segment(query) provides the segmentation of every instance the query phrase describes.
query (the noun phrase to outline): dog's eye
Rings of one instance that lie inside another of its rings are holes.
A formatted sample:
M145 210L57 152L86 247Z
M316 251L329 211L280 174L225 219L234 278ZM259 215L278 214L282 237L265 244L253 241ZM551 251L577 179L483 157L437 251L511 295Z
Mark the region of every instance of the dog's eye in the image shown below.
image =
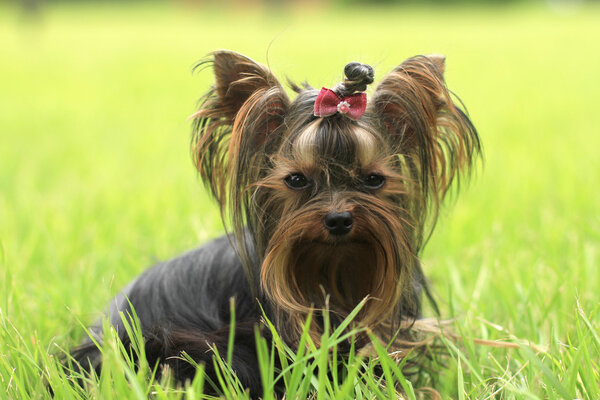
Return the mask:
M363 184L366 188L371 189L377 189L381 188L384 184L385 182L385 177L381 175L377 174L372 174L365 176L363 179Z
M289 175L284 179L284 180L286 184L289 188L299 190L299 189L303 189L309 186L310 184L309 180L302 174L300 173L294 173Z

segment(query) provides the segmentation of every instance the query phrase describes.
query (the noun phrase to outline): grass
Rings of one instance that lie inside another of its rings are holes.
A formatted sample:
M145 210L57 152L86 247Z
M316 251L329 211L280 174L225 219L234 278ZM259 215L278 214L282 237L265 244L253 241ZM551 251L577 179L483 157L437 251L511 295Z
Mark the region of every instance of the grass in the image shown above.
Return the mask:
M373 64L378 78L410 55L439 52L448 55L447 83L464 101L482 137L486 161L469 185L445 212L422 259L445 318L457 318L454 327L463 340L443 342L450 355L436 373L420 380L450 399L600 398L600 305L597 294L600 283L600 138L599 134L600 8L588 6L566 12L540 7L458 9L402 8L276 10L266 14L254 9L227 11L169 5L78 5L47 6L39 20L25 21L12 9L0 4L0 325L0 398L49 398L44 382L51 381L58 398L148 398L179 398L181 393L160 382L150 383L152 367L133 372L115 340L106 342L107 371L86 395L71 388L55 357L83 337L83 326L98 317L113 294L151 263L177 254L223 232L218 215L194 173L188 153L189 127L186 118L193 112L194 101L210 85L210 73L190 74L194 62L211 50L230 47L269 65L281 76L327 86L335 83L347 61L355 59ZM302 398L318 387L317 398L394 398L396 394L373 374L378 361L387 379L410 389L420 381L405 381L394 362L379 349L380 361L355 359L341 385L334 384L325 373L304 374L329 360L315 348L311 358L300 355L285 378L291 398ZM525 345L512 349L476 345L477 339L539 344L545 351ZM223 377L228 398L241 394L224 364ZM200 377L186 390L189 398L198 399L205 383ZM269 381L270 358L265 350L265 379Z

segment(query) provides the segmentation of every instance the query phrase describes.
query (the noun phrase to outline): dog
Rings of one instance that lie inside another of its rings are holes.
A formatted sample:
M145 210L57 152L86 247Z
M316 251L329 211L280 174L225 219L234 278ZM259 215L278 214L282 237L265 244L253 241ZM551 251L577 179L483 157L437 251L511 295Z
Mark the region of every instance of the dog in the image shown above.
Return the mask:
M367 299L353 322L383 338L393 338L402 322L421 317L421 296L430 294L418 257L434 228L441 203L450 189L469 174L480 152L480 141L476 129L444 82L445 57L438 55L410 57L382 79L368 99L365 90L375 80L373 67L355 62L345 66L345 79L332 89L289 84L296 96L292 101L279 81L267 67L233 51L216 51L198 66L214 69L215 83L201 99L194 115L191 148L194 163L220 209L228 234L192 251L148 269L118 294L109 306L110 321L126 347L130 342L120 312L127 316L135 309L145 342L145 352L150 365L167 366L178 383L194 378L195 367L180 357L184 352L196 362L205 364L205 374L214 377L212 348L226 355L231 321L230 298L235 299L234 345L232 367L240 381L255 398L261 395L261 383L255 346L255 328L267 316L285 343L296 348L308 316L314 315L308 331L317 344L324 327L318 311L328 308L333 325L340 323L363 299ZM102 327L100 322L90 329L91 336L72 352L73 359L84 369L100 372L103 359L96 343L102 343Z

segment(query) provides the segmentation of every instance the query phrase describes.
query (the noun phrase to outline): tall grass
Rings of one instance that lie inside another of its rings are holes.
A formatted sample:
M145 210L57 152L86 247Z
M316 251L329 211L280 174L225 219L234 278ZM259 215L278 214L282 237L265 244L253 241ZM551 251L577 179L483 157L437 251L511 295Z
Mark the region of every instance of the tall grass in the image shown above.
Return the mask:
M455 318L453 329L461 339L441 341L449 356L433 362L433 375L427 368L405 381L392 357L375 346L379 359L353 358L342 380L325 373L333 353L313 349L293 358L282 376L291 398L304 398L310 391L316 398L395 397L393 387L404 388L407 397L424 395L417 387L434 387L445 398L600 398L600 327L598 293L600 286L600 180L599 133L600 9L592 6L568 10L523 7L462 9L444 8L368 8L277 10L267 14L251 8L228 12L179 5L48 5L39 19L29 22L5 5L0 5L0 398L49 398L45 383L50 382L58 398L181 398L199 398L207 384L200 376L182 391L152 379L154 365L135 370L111 334L105 344L106 371L83 392L69 384L69 378L58 366L56 357L84 336L84 327L100 315L111 296L147 266L197 245L223 232L218 213L199 183L188 156L188 121L196 98L210 86L211 73L190 74L194 62L213 49L231 48L270 65L279 76L326 86L337 83L346 62L356 60L373 64L378 79L408 56L434 52L447 54L447 82L466 104L484 142L485 164L444 214L422 258L444 318ZM267 348L261 341L264 380L270 383L277 375L270 358L285 347ZM232 398L242 394L224 362L221 366L224 394ZM482 346L479 340L501 340L519 344L518 349Z

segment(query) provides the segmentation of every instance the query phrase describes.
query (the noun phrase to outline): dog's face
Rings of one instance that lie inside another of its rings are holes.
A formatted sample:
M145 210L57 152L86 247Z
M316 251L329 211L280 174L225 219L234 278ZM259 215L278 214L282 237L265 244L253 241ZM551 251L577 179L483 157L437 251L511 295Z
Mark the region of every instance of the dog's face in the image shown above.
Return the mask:
M402 205L407 192L399 163L386 136L364 116L364 120L354 121L342 115L320 118L310 117L316 91L309 90L301 93L291 107L284 124L288 129L283 131L278 149L269 155L268 171L254 184L252 206L258 222L263 222L265 254L261 270L261 282L266 291L281 305L302 316L311 305L323 306L325 294L330 296L330 310L345 316L366 296L373 297L361 315L367 324L372 316L380 317L394 310L404 284L410 282L415 260L410 237L414 230ZM306 110L296 110L304 106Z
M357 317L361 324L374 327L393 318L416 317L419 311L418 293L422 278L417 256L428 233L427 226L434 223L438 207L453 179L470 165L479 145L475 130L462 111L453 104L443 81L443 58L439 56L411 58L383 79L368 102L366 113L356 120L342 114L320 117L314 116L314 104L319 92L309 87L295 89L298 94L292 103L272 72L243 56L230 52L213 53L216 85L205 97L195 117L195 134L193 149L196 164L221 206L222 213L236 234L251 283L260 287L281 313L282 323L292 325L290 336L294 336L310 310L323 306L327 296L330 308L336 315L345 316L365 297L371 297Z

